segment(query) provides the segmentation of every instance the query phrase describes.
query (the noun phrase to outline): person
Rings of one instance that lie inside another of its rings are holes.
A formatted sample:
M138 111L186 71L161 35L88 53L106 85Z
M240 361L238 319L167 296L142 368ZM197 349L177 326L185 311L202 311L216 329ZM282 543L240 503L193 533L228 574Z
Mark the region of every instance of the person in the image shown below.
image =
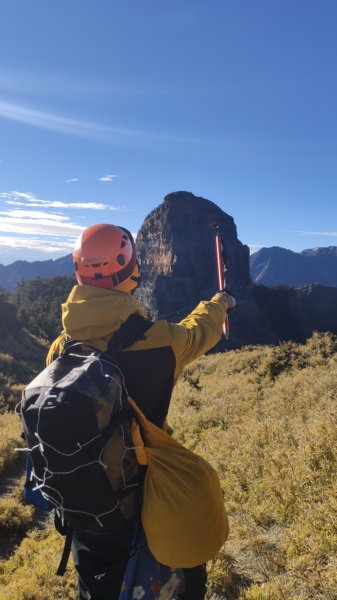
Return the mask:
M47 360L48 364L62 352L64 342L67 337L88 343L102 351L106 350L109 339L133 313L145 315L145 311L134 295L140 281L140 269L132 235L127 229L110 224L96 224L85 229L76 242L73 254L77 282L62 308L63 333L52 343ZM210 301L201 301L189 315L177 324L161 320L153 323L146 332L144 338L121 352L118 361L124 376L128 393L148 419L161 428L165 427L173 388L184 367L211 349L221 339L223 323L229 309L235 306L236 300L225 292L218 292ZM74 532L72 546L73 559L78 574L79 600L118 600L135 530L135 519L131 519L122 529L112 535L99 539L79 531ZM185 591L179 595L179 600L201 600L205 597L207 576L205 564L191 569L184 569Z

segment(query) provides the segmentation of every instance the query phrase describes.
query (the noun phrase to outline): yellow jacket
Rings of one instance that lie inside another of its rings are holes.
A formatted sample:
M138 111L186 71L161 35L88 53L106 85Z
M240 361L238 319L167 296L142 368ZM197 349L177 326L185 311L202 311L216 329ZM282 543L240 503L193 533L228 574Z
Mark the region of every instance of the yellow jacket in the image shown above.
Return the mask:
M172 567L191 568L214 557L228 536L228 522L224 506L220 484L217 474L208 463L182 446L163 431L174 384L185 366L212 348L221 339L223 322L227 311L227 297L218 294L209 301L203 301L184 319L177 324L161 320L156 322L146 331L145 338L120 352L118 356L118 363L123 373L129 396L140 421L142 437L134 438L138 462L147 465L144 483L141 517L149 548L159 561ZM65 336L85 342L105 352L109 340L132 313L144 314L144 310L134 297L126 294L87 286L75 286L62 307L62 321L65 332L52 343L47 362L51 362L55 356L62 352Z
M218 294L208 301L203 301L185 318L179 323L170 323L165 320L156 321L146 333L146 337L123 351L120 356L121 366L129 393L147 417L161 427L167 414L171 392L174 385L185 366L208 351L220 340L222 333L222 325L226 315L228 303L225 296ZM107 342L132 313L144 314L144 309L133 295L82 285L75 285L66 301L62 306L62 323L64 332L52 343L47 359L47 365L62 352L65 336L86 342L103 351L107 350Z

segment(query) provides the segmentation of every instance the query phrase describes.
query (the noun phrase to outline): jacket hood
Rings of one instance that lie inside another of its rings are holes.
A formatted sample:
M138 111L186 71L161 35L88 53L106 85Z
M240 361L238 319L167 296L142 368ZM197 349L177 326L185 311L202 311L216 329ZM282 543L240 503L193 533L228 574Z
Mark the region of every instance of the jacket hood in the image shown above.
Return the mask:
M131 314L136 313L145 316L145 310L134 297L128 294L84 285L75 285L72 290L66 302L62 304L62 321L64 333L71 337L72 339L95 342L98 347L101 346L100 340L110 338L114 332L118 330Z

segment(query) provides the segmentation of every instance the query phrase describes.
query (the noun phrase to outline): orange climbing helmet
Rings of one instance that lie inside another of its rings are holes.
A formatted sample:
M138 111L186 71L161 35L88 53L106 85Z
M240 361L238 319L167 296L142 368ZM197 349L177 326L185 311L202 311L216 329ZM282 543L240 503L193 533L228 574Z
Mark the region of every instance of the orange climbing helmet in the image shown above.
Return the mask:
M79 284L88 285L130 293L134 292L140 281L140 271L135 249L135 244L131 233L126 229L109 224L98 224L86 228L79 237L76 242L73 255L77 280Z

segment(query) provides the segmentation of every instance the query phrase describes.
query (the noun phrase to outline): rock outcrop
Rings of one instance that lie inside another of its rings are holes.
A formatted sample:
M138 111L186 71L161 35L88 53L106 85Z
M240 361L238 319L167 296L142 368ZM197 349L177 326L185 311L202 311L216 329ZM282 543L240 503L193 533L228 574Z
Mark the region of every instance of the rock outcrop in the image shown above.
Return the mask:
M249 272L249 249L238 240L236 228L233 218L221 210L217 205L210 201L187 192L176 192L166 196L162 204L152 211L146 218L137 236L137 251L141 265L142 281L139 298L155 318L176 318L185 314L202 298L212 296L218 289L216 270L216 262L214 234L210 226L215 222L219 224L228 268L227 279L227 286L238 298L245 298L251 282Z

